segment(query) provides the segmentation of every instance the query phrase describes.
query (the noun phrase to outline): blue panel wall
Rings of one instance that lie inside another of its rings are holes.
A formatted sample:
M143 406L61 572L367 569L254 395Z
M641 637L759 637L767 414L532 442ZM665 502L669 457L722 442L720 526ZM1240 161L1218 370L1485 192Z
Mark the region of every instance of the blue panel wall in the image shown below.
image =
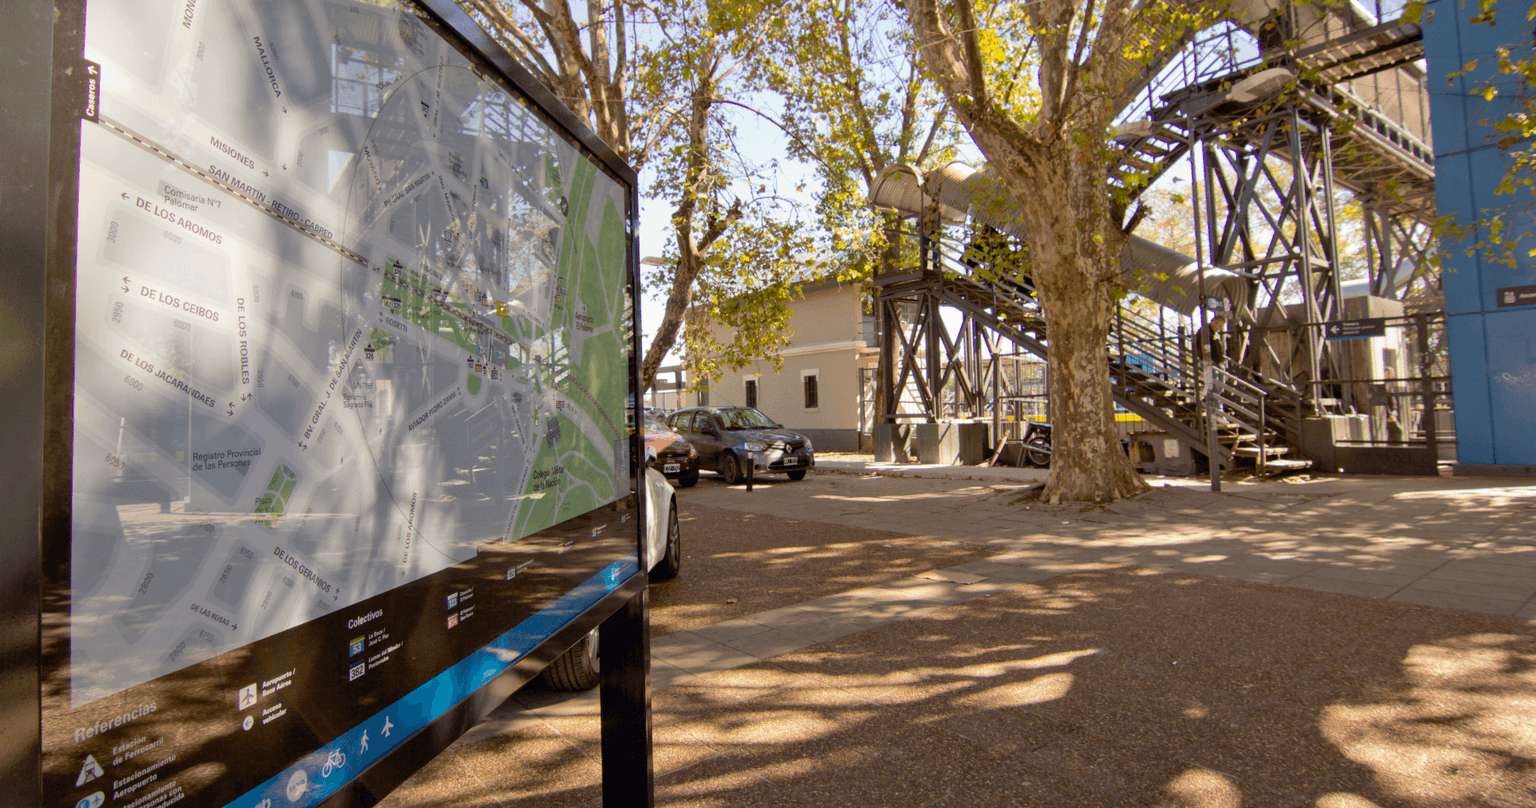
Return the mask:
M1460 463L1536 466L1536 306L1499 308L1496 301L1496 289L1536 285L1536 260L1523 254L1536 240L1527 244L1512 267L1465 250L1474 240L1442 243L1445 295ZM1478 92L1494 77L1498 47L1512 46L1517 57L1531 55L1526 3L1500 2L1498 25L1472 24L1467 19L1477 12L1477 4L1443 0L1429 4L1430 16L1424 25L1436 167L1438 212L1471 224L1483 210L1499 209L1525 234L1536 233L1531 197L1521 194L1502 196L1494 194L1510 159L1493 145L1496 132L1489 126L1515 107L1510 96L1487 101ZM1448 80L1444 78L1475 59L1480 64L1464 76Z

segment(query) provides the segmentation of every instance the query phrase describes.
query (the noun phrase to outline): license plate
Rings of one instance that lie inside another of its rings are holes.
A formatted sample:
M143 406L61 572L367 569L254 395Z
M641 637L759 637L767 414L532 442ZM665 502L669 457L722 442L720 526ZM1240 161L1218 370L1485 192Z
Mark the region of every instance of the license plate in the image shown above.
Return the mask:
M801 463L803 459L796 457L790 457L785 459L785 465L797 465Z
M680 472L680 464L671 463L664 465L664 473L676 473Z

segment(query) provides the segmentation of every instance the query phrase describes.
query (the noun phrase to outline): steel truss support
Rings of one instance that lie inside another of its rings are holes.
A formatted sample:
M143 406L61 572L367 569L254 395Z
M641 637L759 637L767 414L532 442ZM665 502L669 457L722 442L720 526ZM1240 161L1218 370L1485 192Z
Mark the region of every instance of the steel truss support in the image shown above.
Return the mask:
M1045 346L1029 329L1029 323L1039 324L1039 317L1023 319L1017 310L1011 319L998 316L997 307L974 299L978 288L933 270L887 275L876 280L876 301L882 335L880 411L876 419L882 424L931 423L953 418L990 419L997 428L1004 416L1004 402L1021 398L1026 381L1017 368L1020 353L1044 357ZM948 309L951 321L947 323L942 313Z
M890 383L883 392L880 418L885 424L906 421L933 422L962 413L978 416L989 408L985 392L991 384L977 346L986 344L971 317L964 316L957 332L952 335L940 312L945 302L939 288L943 278L937 273L920 273L916 283L906 282L878 296L882 327L893 363L887 365L882 354L882 367L890 367Z
M1370 295L1407 302L1420 295L1438 293L1438 284L1429 263L1429 255L1433 246L1432 223L1435 213L1434 209L1407 211L1387 200L1361 198L1363 221L1366 240Z
M1332 383L1350 376L1344 352L1328 348L1321 324L1345 319L1342 289L1344 267L1339 246L1339 186L1335 176L1335 135L1330 118L1298 99L1252 119L1194 128L1202 184L1194 200L1205 226L1202 238L1211 265L1245 274L1250 278L1249 310L1256 313L1256 322L1241 330L1232 353L1240 366L1290 383L1305 394L1305 407L1313 413L1351 404L1348 387ZM1362 208L1366 271L1371 295L1399 300L1434 291L1435 281L1427 266L1433 211L1393 195L1390 175L1364 189L1351 185Z
M1342 308L1332 174L1332 139L1327 129L1312 124L1292 105L1246 123L1237 135L1204 134L1199 148L1204 178L1200 196L1206 230L1204 237L1212 265L1244 273L1251 279L1248 308L1257 312L1256 331L1243 331L1234 352L1240 365L1288 380L1301 390L1312 390L1311 382L1338 377L1319 323L1340 318ZM1271 329L1288 331L1288 340L1249 338Z

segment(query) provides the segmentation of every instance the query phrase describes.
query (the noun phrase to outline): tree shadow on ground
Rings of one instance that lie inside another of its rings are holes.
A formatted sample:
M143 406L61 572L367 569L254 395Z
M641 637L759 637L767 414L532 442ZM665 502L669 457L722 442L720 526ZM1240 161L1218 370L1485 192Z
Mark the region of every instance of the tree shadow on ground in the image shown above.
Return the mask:
M1321 808L1503 808L1531 805L1536 789L1536 641L1529 621L1137 568L1108 567L1063 576L847 637L656 693L654 711L658 804L669 806L1146 806L1150 808L1214 808L1306 805ZM390 808L457 806L599 805L599 737L595 701L524 692L500 713L508 732L455 747L388 800Z
M654 637L709 625L724 620L985 558L992 550L951 540L772 517L681 502L679 515L683 541L683 572L677 579L654 585L651 591L651 624Z

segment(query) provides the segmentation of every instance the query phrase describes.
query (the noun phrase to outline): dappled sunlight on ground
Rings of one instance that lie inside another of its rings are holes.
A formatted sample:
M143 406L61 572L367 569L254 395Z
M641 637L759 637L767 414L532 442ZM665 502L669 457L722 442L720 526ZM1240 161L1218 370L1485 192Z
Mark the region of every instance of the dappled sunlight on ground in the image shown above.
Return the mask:
M1166 805L1184 808L1239 808L1244 805L1241 791L1230 777L1214 771L1195 768L1184 771L1171 779L1164 788Z
M840 631L699 670L675 649L653 698L658 804L672 808L759 806L1253 808L1536 808L1536 622L1536 488L1451 479L1335 479L1230 485L1223 495L1189 485L1166 486L1106 508L1019 502L1021 487L963 481L817 474L797 484L761 484L752 492L711 483L678 492L684 535L682 577L651 587L653 635L680 648L733 624L762 628L791 612ZM526 690L380 808L599 806L599 727L596 698Z
M945 500L990 495L997 492L991 487L976 485L957 485L942 491L915 493L908 493L897 495L880 495L876 494L862 495L846 493L814 495L814 499L828 501L858 503L886 503L901 500ZM875 484L884 478L854 478L859 481ZM851 483L838 483L843 486Z
M1510 504L1518 499L1536 497L1536 486L1501 486L1497 487L1483 487L1453 488L1442 490L1416 491L1406 491L1398 494L1393 498L1404 500L1435 500L1440 499L1463 500L1474 498L1482 498L1484 502L1478 503L1488 507L1500 507Z
M744 806L1119 806L1151 808L1253 808L1306 805L1321 808L1504 808L1529 805L1536 790L1536 639L1528 622L1124 566L1075 572L744 666L702 676L655 693L658 806ZM468 805L525 806L596 805L598 738L596 700L525 692L519 709L503 709L510 735L466 744L384 804L388 808L425 808L470 771Z
M734 617L986 557L985 549L950 540L782 519L683 503L679 512L683 543L682 574L675 580L652 586L651 615L653 635L658 637Z
M1448 638L1442 641L1412 646L1403 662L1403 686L1380 699L1328 706L1321 714L1321 732L1351 760L1371 769L1381 793L1395 802L1410 801L1427 805L1536 805L1536 641L1529 635L1488 633Z

